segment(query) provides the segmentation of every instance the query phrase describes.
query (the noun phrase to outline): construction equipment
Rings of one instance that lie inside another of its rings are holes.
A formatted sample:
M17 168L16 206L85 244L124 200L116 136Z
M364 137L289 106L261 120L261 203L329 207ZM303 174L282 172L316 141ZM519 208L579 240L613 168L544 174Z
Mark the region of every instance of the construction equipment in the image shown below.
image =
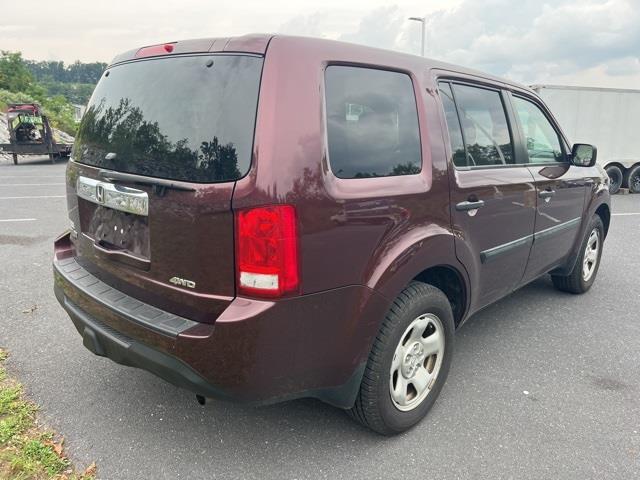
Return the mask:
M20 104L9 104L7 112L7 123L10 143L0 144L0 153L12 154L14 164L18 164L18 155L48 155L53 164L57 158L69 157L73 145L69 143L58 143L54 137L53 131L49 124L47 116L43 114L41 107L36 103L22 103Z

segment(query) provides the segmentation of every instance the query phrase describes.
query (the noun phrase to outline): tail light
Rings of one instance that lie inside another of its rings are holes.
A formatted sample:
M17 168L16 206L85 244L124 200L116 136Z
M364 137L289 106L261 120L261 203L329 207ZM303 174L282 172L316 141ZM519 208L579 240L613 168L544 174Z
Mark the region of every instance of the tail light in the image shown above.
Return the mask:
M298 231L295 208L290 205L274 205L238 211L236 215L236 258L238 293L254 296L279 297L299 291Z

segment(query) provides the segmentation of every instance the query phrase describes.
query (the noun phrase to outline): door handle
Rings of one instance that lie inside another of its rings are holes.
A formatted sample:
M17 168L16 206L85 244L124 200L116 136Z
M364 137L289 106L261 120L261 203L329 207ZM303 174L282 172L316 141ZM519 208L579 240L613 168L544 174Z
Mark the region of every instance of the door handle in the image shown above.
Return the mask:
M539 192L539 197L543 199L549 199L555 195L555 190L551 189L547 189Z
M465 211L474 210L483 207L486 203L482 200L479 200L475 201L465 201L458 203L455 207L457 211Z

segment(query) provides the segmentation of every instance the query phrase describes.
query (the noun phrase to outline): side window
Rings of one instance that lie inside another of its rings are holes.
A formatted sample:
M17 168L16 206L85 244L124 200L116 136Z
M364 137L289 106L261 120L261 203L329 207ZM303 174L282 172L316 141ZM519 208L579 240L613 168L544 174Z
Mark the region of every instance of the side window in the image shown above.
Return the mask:
M467 152L467 166L479 166L510 165L515 164L513 144L503 103L499 92L477 87L454 84L453 88L462 126L463 135Z
M340 178L362 178L415 174L421 171L421 146L415 95L410 77L402 73L358 67L328 66L325 72L327 125L329 161L333 173Z
M540 108L530 101L517 97L513 97L513 103L522 128L530 163L551 162L562 162L565 160L558 134Z
M448 130L451 143L452 152L454 165L459 167L468 166L468 162L465 158L465 149L459 120L450 84L442 81L439 85L440 95L444 110Z

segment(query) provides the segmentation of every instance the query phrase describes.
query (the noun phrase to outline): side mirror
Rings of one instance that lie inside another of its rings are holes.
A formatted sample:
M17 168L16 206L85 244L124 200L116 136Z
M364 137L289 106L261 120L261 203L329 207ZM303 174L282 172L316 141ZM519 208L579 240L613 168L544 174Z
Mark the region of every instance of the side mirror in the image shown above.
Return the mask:
M573 145L572 152L572 163L577 166L593 167L596 163L597 157L597 149L595 146L587 144L580 144L578 143Z

